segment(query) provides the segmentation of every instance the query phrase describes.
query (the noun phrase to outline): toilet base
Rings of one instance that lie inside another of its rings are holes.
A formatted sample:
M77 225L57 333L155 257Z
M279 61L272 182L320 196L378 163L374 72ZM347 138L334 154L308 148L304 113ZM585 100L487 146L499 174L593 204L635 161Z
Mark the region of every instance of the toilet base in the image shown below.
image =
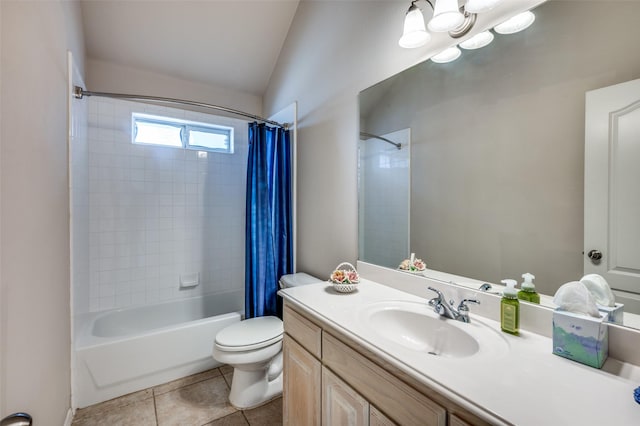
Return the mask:
M277 397L282 394L283 383L282 362L282 353L279 353L271 363L269 370L265 375L265 369L255 369L255 366L249 370L238 367L234 368L231 390L229 396L229 400L232 405L239 409L248 409L256 407L265 403Z

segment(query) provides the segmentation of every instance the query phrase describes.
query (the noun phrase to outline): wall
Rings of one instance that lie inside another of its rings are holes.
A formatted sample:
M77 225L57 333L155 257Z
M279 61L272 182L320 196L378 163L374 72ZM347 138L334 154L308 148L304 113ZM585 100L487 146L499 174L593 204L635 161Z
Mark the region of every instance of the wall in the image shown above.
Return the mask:
M90 58L87 60L86 79L86 90L93 91L110 92L143 95L175 98L203 102L236 109L262 116L262 98L258 96L231 89L184 80L179 78L94 59Z
M268 115L298 100L298 230L298 269L323 277L342 260L354 262L357 257L357 188L358 92L429 57L451 43L448 37L435 34L430 44L420 49L408 50L399 48L397 42L401 34L403 19L410 2L390 1L321 1L301 1L264 98L264 113ZM524 0L517 2L503 2L508 11L499 10L478 19L478 30L501 21L505 13L523 9L541 2Z
M587 2L576 9L574 2L554 1L536 9L536 23L524 33L498 37L492 44L477 52L469 52L452 64L442 65L427 61L384 82L378 94L377 87L366 91L363 97L385 98L367 116L367 132L383 132L405 127L412 128L412 249L426 258L429 268L496 283L505 278L518 278L527 271L535 274L538 291L552 295L562 283L578 279L583 275L584 119L585 92L640 77L640 57L630 54L640 33L631 21L640 11L640 3L622 2L611 8L611 2ZM599 26L584 25L597 22Z
M74 314L160 302L244 287L244 222L247 140L247 121L114 99L91 97L85 99L89 109L88 168L87 180L89 203L88 226L78 232L89 236L89 256L80 256L75 267L82 271L88 262L89 280L74 283L75 304ZM234 152L230 154L189 150L170 147L135 145L131 142L131 118L133 112L143 113L234 127ZM190 289L179 289L180 277L199 273L200 285ZM74 185L82 192L84 184L74 180Z
M29 2L19 1L1 1L0 6L1 14L1 120L0 175L2 202L0 214L1 238L0 277L2 312L0 384L1 388L0 417L18 411L26 411L34 416L36 424L63 424L70 407L70 321L69 212L67 126L67 48L73 52L82 73L84 67L82 34L78 2L67 1Z

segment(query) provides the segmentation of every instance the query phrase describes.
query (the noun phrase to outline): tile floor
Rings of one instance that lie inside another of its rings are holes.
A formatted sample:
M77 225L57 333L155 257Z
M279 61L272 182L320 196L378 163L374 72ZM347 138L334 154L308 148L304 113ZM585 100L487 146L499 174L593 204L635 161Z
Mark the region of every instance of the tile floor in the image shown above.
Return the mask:
M73 419L72 426L92 426L96 425L113 426L178 426L271 426L282 425L282 399L278 398L262 406L249 410L237 410L227 400L233 372L231 367L224 366L187 377L78 410Z

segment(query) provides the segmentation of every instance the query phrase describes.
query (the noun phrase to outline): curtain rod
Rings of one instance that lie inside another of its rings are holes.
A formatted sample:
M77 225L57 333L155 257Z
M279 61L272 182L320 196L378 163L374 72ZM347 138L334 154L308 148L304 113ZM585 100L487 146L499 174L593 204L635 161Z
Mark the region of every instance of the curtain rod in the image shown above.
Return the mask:
M397 143L386 138L380 136L365 132L360 132L360 136L363 137L373 138L378 139L393 145L399 150L403 147L401 143Z
M115 93L86 91L82 87L76 86L74 88L74 97L81 100L84 96L90 96L105 97L121 99L155 101L165 103L179 104L211 109L234 114L272 125L280 127L286 130L290 127L288 123L281 123L238 110L206 103L192 101L173 98L169 98L152 96Z

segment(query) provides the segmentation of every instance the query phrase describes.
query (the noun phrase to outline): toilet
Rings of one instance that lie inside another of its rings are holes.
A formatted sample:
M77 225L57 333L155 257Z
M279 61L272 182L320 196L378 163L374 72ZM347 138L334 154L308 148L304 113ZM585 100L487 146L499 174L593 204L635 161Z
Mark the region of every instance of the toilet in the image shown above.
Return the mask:
M283 369L282 356L283 322L275 316L266 316L248 319L232 325L221 330L216 336L212 354L213 358L220 363L227 364L234 368L233 376L229 400L234 407L241 409L253 408L279 396L282 392L282 373ZM280 280L279 284L281 288L287 288L321 282L322 281L305 273L296 273L283 276Z

